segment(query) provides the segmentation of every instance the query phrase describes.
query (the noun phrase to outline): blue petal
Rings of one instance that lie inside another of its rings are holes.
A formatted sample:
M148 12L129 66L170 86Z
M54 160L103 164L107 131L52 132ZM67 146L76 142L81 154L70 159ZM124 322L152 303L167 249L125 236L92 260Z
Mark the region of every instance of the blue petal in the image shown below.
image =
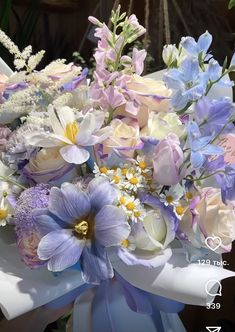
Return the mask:
M183 95L185 97L189 100L191 101L195 101L199 99L204 93L205 92L205 88L204 85L200 84L198 84L189 89L184 92Z
M213 144L208 144L206 147L201 150L201 152L205 155L220 155L224 153L224 149L218 146L212 145Z
M92 208L92 210L98 212L103 206L108 205L112 205L116 202L118 198L117 193L114 187L110 184L108 180L107 180L102 177L98 177L92 180L91 180L89 184L87 189L89 194Z
M115 246L120 245L121 241L128 238L130 231L130 227L126 219L126 215L124 211L120 208L110 205L106 205L98 213L95 218L95 236L98 242L105 247Z
M64 183L61 187L61 191L63 195L63 198L65 203L66 209L71 216L75 219L81 220L82 219L86 218L90 211L91 207L90 199L87 193L86 193L75 185L68 183Z
M49 209L36 209L32 211L32 216L35 223L35 225L41 236L44 236L49 233L56 230L59 230L65 226L66 225L62 222L64 221L59 220L54 216L52 216L48 210Z
M177 90L171 98L171 103L173 107L177 110L181 110L185 108L188 103L189 100L188 100L187 96L183 96L183 93L180 89L178 92Z
M201 152L201 149L207 146L211 140L211 136L207 136L205 137L201 137L197 139L194 140L192 144L192 149L193 151L197 151L200 150Z
M188 53L196 56L198 55L198 49L197 44L194 38L190 37L182 37L180 44Z
M56 256L59 254L63 255L63 252L68 248L77 244L79 246L84 246L84 240L81 240L81 241L74 236L72 230L64 229L59 230L53 231L44 236L40 241L40 242L38 246L38 254L39 258L43 260L47 260L51 258L56 255Z
M52 187L50 192L49 203L48 207L49 211L62 220L69 224L73 222L74 220L73 216L71 216L67 210L63 195L60 189L56 187Z
M208 74L210 79L214 81L218 79L221 76L222 70L221 66L219 64L216 60L212 59L211 59L208 66Z
M212 36L207 30L205 33L200 36L197 43L199 52L203 52L207 53L208 50L212 42Z
M187 82L195 81L198 77L199 71L199 63L197 59L193 58L186 58L182 63L180 67L184 75L184 81Z
M169 70L164 74L163 79L163 81L166 83L167 87L173 89L177 90L183 88L184 86L183 79L183 75L178 69L174 68Z
M114 274L113 269L105 249L96 243L96 244L93 243L90 247L86 246L83 251L82 257L81 258L82 276L84 281L88 283L95 284L100 284L101 281L106 279L113 278Z
M200 168L203 164L205 161L205 155L204 157L201 153L197 152L193 152L192 150L191 155L191 163L194 168Z

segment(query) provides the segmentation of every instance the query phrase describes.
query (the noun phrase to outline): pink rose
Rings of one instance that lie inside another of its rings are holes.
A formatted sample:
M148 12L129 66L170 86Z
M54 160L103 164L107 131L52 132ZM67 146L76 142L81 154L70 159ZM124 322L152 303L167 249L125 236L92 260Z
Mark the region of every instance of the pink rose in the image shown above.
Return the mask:
M37 268L43 265L45 265L45 262L40 260L37 254L37 250L41 237L35 232L23 236L23 237L19 239L17 245L22 259L25 264L31 268Z
M180 142L178 138L175 134L171 133L156 146L156 149L153 157L154 177L157 183L164 185L174 185L178 183L182 179L183 175L180 169L184 160L183 156L183 152L180 146Z

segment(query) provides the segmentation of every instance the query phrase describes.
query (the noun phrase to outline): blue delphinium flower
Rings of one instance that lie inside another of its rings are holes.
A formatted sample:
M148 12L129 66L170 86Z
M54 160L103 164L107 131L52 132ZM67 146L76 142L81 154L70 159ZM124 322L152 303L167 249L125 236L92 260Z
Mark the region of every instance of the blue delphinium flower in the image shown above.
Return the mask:
M54 272L61 271L80 262L84 281L97 284L102 280L113 277L113 270L107 255L105 248L113 246L119 246L123 240L127 238L130 232L130 227L126 219L126 215L123 210L115 206L117 202L117 193L111 184L105 178L96 178L90 181L86 190L82 189L77 185L65 183L59 188L53 187L50 192L48 209L36 209L33 213L34 219L42 237L38 247L38 255L41 260L46 260L48 269Z
M229 201L234 201L235 199L235 164L230 164L232 165L227 164L229 165L225 165L224 170L225 171L215 175L215 180L216 178L217 182L221 188L221 192L222 200L226 205L228 202Z
M212 41L212 36L207 30L205 33L200 36L197 42L195 40L193 37L182 37L180 44L184 49L186 52L193 56L198 57L200 53L204 59L210 46ZM207 60L212 56L208 55L206 59Z
M171 98L171 102L173 107L177 110L181 110L185 108L187 104L193 101L196 101L204 95L206 91L208 81L208 77L207 73L200 70L199 63L198 59L191 57L187 57L181 64L178 69L174 68L167 71L164 76L163 79L167 86L169 88L173 90L173 94Z
M210 101L208 97L204 97L198 101L195 106L195 119L197 123L200 127L201 135L216 135L222 131L223 134L234 131L234 124L231 122L229 123L232 115L235 114L235 109L231 102L226 100L216 101Z
M191 151L191 163L194 168L201 168L206 160L206 156L210 156L223 154L223 149L210 143L212 139L212 135L208 136L201 136L201 134L198 126L196 122L190 121L188 124L188 133L189 143Z

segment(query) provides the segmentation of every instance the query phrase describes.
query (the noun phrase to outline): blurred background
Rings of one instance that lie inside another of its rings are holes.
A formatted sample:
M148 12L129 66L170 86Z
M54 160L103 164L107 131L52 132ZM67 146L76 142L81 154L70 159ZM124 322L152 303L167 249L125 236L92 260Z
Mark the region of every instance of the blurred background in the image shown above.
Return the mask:
M92 56L96 41L93 35L94 31L87 18L90 14L109 24L110 11L121 4L123 11L136 14L141 24L147 28L147 34L137 43L136 48L146 48L149 53L145 70L145 74L164 68L161 56L162 48L167 43L177 44L183 36L191 35L196 38L207 30L213 35L212 52L217 60L222 64L226 56L231 57L235 49L235 9L228 10L229 0L91 0L0 0L0 28L6 32L21 49L30 44L32 45L35 53L44 48L47 52L41 67L58 58L64 58L69 61L74 61L84 66L92 67L94 64ZM233 279L223 282L223 299L217 299L221 304L221 309L215 311L197 307L187 306L181 314L182 319L188 332L204 332L207 325L217 325L222 326L221 332L235 332L235 283ZM0 55L12 68L12 58L0 45ZM235 254L232 252L224 257L230 264L229 268L235 271ZM61 321L48 326L47 331L58 331L59 326L63 326Z

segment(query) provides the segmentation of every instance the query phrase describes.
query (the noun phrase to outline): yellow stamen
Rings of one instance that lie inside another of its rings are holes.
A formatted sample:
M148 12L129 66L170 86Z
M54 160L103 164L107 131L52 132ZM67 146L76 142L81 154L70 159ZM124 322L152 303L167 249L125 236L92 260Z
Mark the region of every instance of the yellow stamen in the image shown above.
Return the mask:
M79 130L78 125L76 121L69 123L66 125L65 135L71 142L76 143L76 137L78 133Z
M106 174L108 171L108 169L104 166L102 167L100 167L100 171L102 174Z
M128 169L124 168L122 170L122 175L126 176Z
M134 210L135 206L136 207L134 203L132 202L130 202L126 204L126 208L131 211Z
M166 200L168 204L171 204L173 201L174 200L172 196L170 195L168 196L166 196Z
M119 199L120 203L124 205L126 202L126 198L123 196L122 195Z
M187 192L185 195L186 198L188 199L192 199L193 198L193 194L191 192Z
M77 232L80 236L80 234L84 236L86 236L88 232L88 222L86 221L82 221L80 222L74 226L74 228L75 232Z
M141 214L140 211L136 211L135 210L134 215L136 218L140 217Z
M6 218L8 215L8 209L0 209L0 220L6 219Z
M120 179L116 174L113 178L114 183L117 184L120 182Z
M139 180L135 177L133 177L129 179L129 182L134 185L138 184L139 182Z
M130 243L128 239L125 239L121 241L121 246L125 248L127 248L128 247Z
M181 216L182 215L183 215L185 210L183 206L177 206L176 209L176 213Z
M146 169L147 165L144 161L140 161L138 164L141 169L144 170Z

